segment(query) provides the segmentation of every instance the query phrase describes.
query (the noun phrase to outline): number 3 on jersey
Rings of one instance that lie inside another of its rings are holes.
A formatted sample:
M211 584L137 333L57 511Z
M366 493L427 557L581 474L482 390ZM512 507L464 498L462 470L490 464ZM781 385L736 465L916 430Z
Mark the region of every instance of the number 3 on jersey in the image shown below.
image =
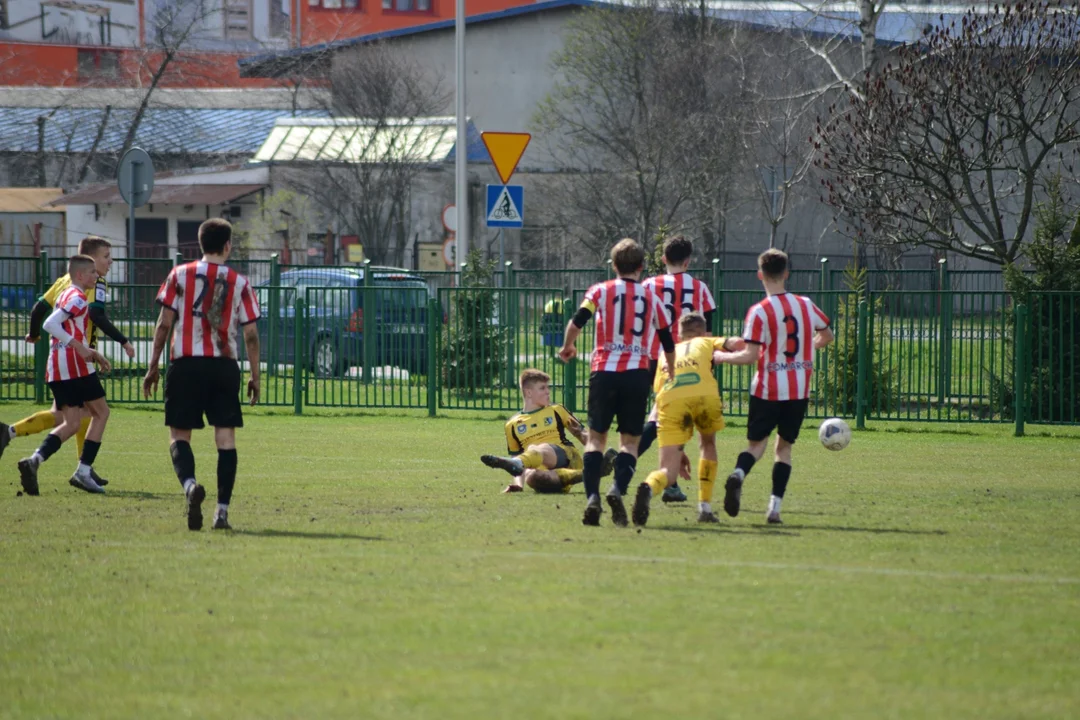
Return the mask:
M645 320L647 313L647 306L646 299L642 296L636 295L634 299L634 321L632 331L632 335L639 337L645 334ZM625 334L625 312L623 308L625 301L625 294L620 293L615 295L612 300L612 304L618 319L618 327L617 331L620 335Z
M783 316L783 321L787 337L783 354L789 358L794 358L799 354L800 348L799 323L797 318L790 315Z

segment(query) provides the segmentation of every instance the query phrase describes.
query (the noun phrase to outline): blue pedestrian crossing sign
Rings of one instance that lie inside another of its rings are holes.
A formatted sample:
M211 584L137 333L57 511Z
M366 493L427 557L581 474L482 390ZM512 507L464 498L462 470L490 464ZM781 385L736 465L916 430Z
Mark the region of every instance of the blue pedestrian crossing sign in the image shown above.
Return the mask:
M496 185L488 184L487 189L487 206L486 223L487 227L512 228L523 228L523 187L519 185Z

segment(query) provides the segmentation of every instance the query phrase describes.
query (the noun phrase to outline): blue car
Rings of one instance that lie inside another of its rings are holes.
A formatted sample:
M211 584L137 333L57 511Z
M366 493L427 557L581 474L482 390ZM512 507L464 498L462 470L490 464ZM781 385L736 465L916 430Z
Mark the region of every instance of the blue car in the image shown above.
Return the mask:
M278 299L277 318L271 318L271 292L266 282L256 287L264 318L259 322L260 340L267 360L290 365L295 362L296 346L294 330L295 298L304 299L307 304L307 330L300 343L305 355L300 359L319 377L338 377L346 375L352 367L364 365L363 339L365 332L373 333L373 366L392 366L406 369L411 373L427 374L427 306L431 293L425 280L403 269L372 266L370 297L373 308L365 308L364 269L314 267L309 269L289 270L281 274L280 287L294 289L284 291ZM270 322L276 322L275 357L270 357Z

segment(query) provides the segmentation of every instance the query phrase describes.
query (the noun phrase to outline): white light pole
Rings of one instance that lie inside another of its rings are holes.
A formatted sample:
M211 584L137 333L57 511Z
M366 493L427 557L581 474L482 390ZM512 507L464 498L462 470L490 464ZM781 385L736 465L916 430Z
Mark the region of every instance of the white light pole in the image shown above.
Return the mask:
M456 0L455 33L456 85L456 122L457 132L455 166L455 201L457 216L457 262L466 262L468 256L469 230L467 156L468 150L468 143L466 117L466 106L465 29L465 0Z

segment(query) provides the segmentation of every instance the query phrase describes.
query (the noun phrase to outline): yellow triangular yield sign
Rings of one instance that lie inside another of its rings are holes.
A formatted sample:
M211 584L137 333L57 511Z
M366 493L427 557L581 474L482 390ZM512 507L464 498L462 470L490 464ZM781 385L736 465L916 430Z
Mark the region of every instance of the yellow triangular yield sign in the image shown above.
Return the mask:
M482 132L482 139L496 168L498 174L503 184L507 184L531 139L531 134L527 133L495 132Z

